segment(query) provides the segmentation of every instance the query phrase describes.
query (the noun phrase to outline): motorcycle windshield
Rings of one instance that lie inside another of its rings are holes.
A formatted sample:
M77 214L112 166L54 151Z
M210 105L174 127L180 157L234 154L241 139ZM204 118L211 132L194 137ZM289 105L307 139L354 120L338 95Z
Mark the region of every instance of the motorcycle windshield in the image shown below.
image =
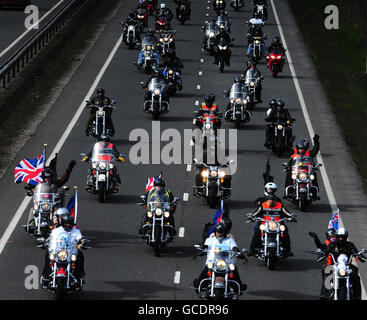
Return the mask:
M234 263L234 259L233 254L230 247L226 244L222 244L218 243L218 244L213 245L208 252L208 254L207 261L211 261L215 263L219 260L224 260L227 264Z
M72 233L73 232L67 232L65 231L61 233L58 233L57 237L53 237L51 233L50 247L49 251L55 254L55 255L59 253L61 252L59 251L65 250L67 254L67 258L71 259L70 258L72 254L77 254L78 252L78 242L77 240Z
M156 40L152 37L144 37L142 41L142 48L147 50L151 50L154 49L156 42ZM151 48L148 48L149 47Z
M50 185L42 183L37 185L34 191L33 195L33 199L34 203L41 203L46 202L53 203L58 196L58 190L57 186L53 185L49 186Z
M257 75L257 74L256 70L253 70L249 69L246 74L245 80L247 84L248 83L252 81L256 81Z
M206 36L210 36L215 37L219 32L219 26L215 23L208 23L206 26Z
M228 17L218 16L216 23L219 26L223 25L226 29L229 24L229 22Z
M233 83L230 92L230 99L237 100L235 99L240 98L242 101L245 97L245 93L244 93L242 85L239 83Z
M298 173L299 171L303 171L310 172L312 167L311 160L309 157L305 157L300 159L295 159L293 162L292 169L292 173Z
M151 79L151 80L148 86L149 91L160 90L162 89L162 85L161 80L159 77L158 77Z
M281 54L281 51L275 48L276 49L271 50L271 54L276 56Z
M96 143L93 149L92 156L92 162L100 162L102 161L107 162L111 162L113 161L112 148L103 148L100 143Z
M159 208L160 209L161 209L163 213L170 210L170 205L168 197L164 194L165 195L161 195L155 194L153 193L148 202L148 207L150 211L154 211Z

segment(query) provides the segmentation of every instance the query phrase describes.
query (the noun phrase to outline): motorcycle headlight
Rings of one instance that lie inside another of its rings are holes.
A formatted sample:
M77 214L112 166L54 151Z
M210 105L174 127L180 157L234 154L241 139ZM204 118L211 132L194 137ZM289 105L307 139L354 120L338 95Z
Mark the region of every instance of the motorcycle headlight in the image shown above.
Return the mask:
M210 174L212 177L216 177L217 175L217 171L213 170L210 172Z
M110 163L109 165L109 169L113 169L114 168L114 164Z
M278 56L277 59L280 60L281 58L281 56Z
M261 41L257 40L256 39L255 44L259 44L260 42Z
M165 218L169 218L170 214L170 212L166 211L165 213L164 211L164 216Z
M96 163L92 163L92 168L95 169L96 169Z
M155 95L159 95L160 94L160 90L159 89L155 89L154 92Z
M283 128L283 126L281 125L279 125L277 126L278 130L282 130Z
M208 123L205 125L206 129L210 129L211 127L212 126Z
M49 256L49 258L51 261L55 259L55 255L52 253L50 253Z
M226 262L223 260L218 260L216 264L216 267L219 269L224 269L226 266Z
M250 82L250 86L253 87L255 83L254 82Z
M153 214L151 211L148 211L147 214L148 218L152 218Z
M101 170L105 170L106 168L106 163L105 162L101 162L99 163L99 167Z
M129 26L128 30L130 31L134 30L134 27L133 26Z
M201 172L202 177L208 177L208 172L209 171L205 170Z
M168 71L169 74L173 74L173 71L171 70Z
M229 268L232 272L233 270L234 272L235 266L234 264L230 264L229 267Z
M292 178L294 181L297 177L297 174L292 174Z
M344 269L339 269L338 271L340 276L345 276L346 274L346 270Z
M71 261L75 262L77 259L77 255L76 254L72 254L71 257Z
M212 262L208 262L207 267L209 268L207 269L212 269L213 267L213 263Z
M151 46L149 44L147 47L147 50L151 50Z
M46 212L50 211L50 204L46 203L45 203L43 204L42 205L42 210Z
M67 258L67 254L66 250L60 250L57 254L58 260L61 261L65 261Z
M167 42L169 40L166 36L164 39L164 42Z
M34 210L38 210L39 209L39 205L38 204L34 204L33 208Z
M314 180L315 178L315 176L311 174L310 177L311 180Z
M303 172L302 171L299 175L299 179L303 181L307 179L307 174Z
M163 41L163 38L160 38L159 41L163 43L164 39Z
M265 226L264 224L261 224L259 228L261 231L264 231L266 227Z
M273 221L270 221L269 224L269 229L272 231L276 231L277 229L277 223Z
M280 226L280 231L284 232L285 230L285 226L283 225Z
M234 102L234 99L230 99L230 101L233 105Z
M247 104L247 100L245 98L243 101L244 104Z
M155 210L155 214L158 216L161 216L162 214L162 209L158 208Z
M242 99L238 98L234 101L238 104L241 104L241 100Z
M210 38L214 37L214 33L212 32L210 32L209 35Z
M275 59L277 58L273 55L271 55L269 56L273 59Z
M219 177L222 178L223 178L227 175L226 174L224 171L220 171L219 173Z
M99 116L103 116L103 111L99 111L98 114Z

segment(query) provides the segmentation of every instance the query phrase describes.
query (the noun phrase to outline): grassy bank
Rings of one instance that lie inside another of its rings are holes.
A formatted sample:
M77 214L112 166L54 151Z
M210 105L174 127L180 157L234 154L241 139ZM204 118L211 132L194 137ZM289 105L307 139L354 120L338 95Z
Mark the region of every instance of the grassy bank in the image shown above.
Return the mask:
M367 80L366 67L367 45L367 0L288 0L290 6L314 62L318 75L346 142L350 149L353 158L362 177L365 189L367 192L367 167L364 162L367 157ZM339 29L327 30L323 24L327 16L324 12L327 5L336 5L339 10Z

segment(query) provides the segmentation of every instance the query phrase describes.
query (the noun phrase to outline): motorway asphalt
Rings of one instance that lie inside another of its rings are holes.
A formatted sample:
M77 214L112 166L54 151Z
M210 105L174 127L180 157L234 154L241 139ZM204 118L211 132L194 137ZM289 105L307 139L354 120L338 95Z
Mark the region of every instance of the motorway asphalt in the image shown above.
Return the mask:
M71 159L78 160L67 186L79 186L79 227L84 235L91 240L92 249L85 252L85 266L88 282L82 292L70 295L70 299L124 299L145 300L198 299L192 288L192 281L200 273L205 258L191 260L195 252L192 245L200 242L203 225L211 220L215 211L192 196L195 171L187 172L187 164L163 165L133 165L128 161L118 166L122 182L119 193L111 196L106 203L99 203L97 197L83 191L88 166L80 161L80 153L89 151L95 140L85 136L84 131L89 112L85 110L59 153L58 170L60 175ZM255 209L253 201L264 193L262 176L268 156L275 181L279 187L277 194L282 195L285 175L280 165L288 159L280 159L264 148L264 121L266 106L271 97L282 98L297 121L293 131L298 139L309 137L288 63L278 79L273 79L262 60L258 66L265 79L263 83L263 104L256 106L252 121L237 132L238 170L232 179L231 216L233 223L232 232L239 246L249 248L254 226L247 223L244 214ZM171 99L171 112L160 120L161 129L174 128L181 131L192 128L192 117L196 101L201 101L207 92L215 92L220 109L224 110L228 98L223 97L222 90L230 88L234 77L244 71L247 27L244 22L250 18L250 5L236 13L230 6L227 10L232 23L233 46L231 64L221 75L211 56L201 52L200 46L203 35L200 28L206 19L215 16L211 6L205 1L192 1L192 20L182 26L175 21L177 54L183 61L183 90ZM352 165L342 166L343 162L351 163L318 82L313 67L285 0L276 1L279 16L306 101L316 133L320 133L321 151L337 202L342 210L343 220L358 248L367 247L364 235L367 222L360 209L366 211L366 199L358 187L358 179ZM288 224L294 256L281 262L276 271L269 271L264 264L251 257L245 265L241 259L238 264L241 278L248 286L248 292L241 296L241 300L318 300L321 283L321 265L315 261L314 244L307 232L314 230L322 239L332 211L320 176L321 200L313 204L308 212L301 212L291 204L285 203L288 209L297 214L298 224ZM47 143L51 152L64 131L118 39L121 32L119 23L135 5L135 1L129 0L124 2L75 74L66 86L63 93L16 158L13 164L0 180L0 200L2 204L0 222L0 234L3 234L24 196L24 188L13 183L12 169L22 158L36 156L41 152L43 144ZM106 89L106 95L119 101L113 115L116 133L113 140L121 153L128 154L133 142L128 140L132 129L143 128L151 132L152 118L142 112L144 91L138 84L148 78L131 63L137 60L138 51L128 49L122 44L99 84ZM144 191L147 178L158 174L162 170L168 186L181 200L175 215L176 229L185 228L184 237L177 237L162 253L162 257L155 257L152 249L139 239L137 232L143 210L136 205ZM28 238L22 227L16 227L0 257L0 299L54 299L52 295L41 290L27 290L24 285L26 265L35 265L42 271L45 252L36 247L36 240ZM269 6L269 20L264 28L270 42L272 37L279 34L273 13ZM362 279L366 279L366 268L360 265ZM26 223L28 208L18 224ZM176 285L173 278L180 271L180 281ZM223 128L234 129L232 123L224 123ZM171 9L175 8L173 0L165 2ZM182 201L184 193L189 193L188 201Z

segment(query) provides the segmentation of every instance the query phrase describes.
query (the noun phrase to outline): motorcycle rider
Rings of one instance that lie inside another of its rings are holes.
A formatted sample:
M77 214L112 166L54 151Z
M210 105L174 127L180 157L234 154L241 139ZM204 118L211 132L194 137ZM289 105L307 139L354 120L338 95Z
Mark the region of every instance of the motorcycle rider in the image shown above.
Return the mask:
M218 244L228 245L231 251L241 252L239 248L233 237L229 235L230 229L228 225L228 218L227 222L223 220L216 224L214 228L214 232L205 240L204 247L210 250ZM206 263L199 277L193 280L193 286L198 294L198 289L201 281L209 276L207 276L208 269L207 263ZM239 283L241 293L247 289L247 285L242 283L237 267L234 268L233 275L233 279ZM240 259L246 259L245 255L242 251L237 257Z
M258 13L256 11L253 15L253 16L248 22L248 26L250 27L250 31L254 29L256 27L262 27L264 25L264 21L260 18Z
M276 99L275 105L272 98L269 104L272 109L268 110L266 118L264 120L269 124L266 124L265 133L265 141L264 146L269 150L271 146L270 142L271 140L271 129L274 124L274 122L279 121L289 124L293 123L296 120L290 116L289 110L285 106L284 101L280 99ZM285 131L288 140L288 144L291 149L292 143L292 139L293 135L291 126L286 126Z
M261 92L262 94L262 86L261 81L263 78L262 74L260 72L256 67L256 63L254 62L250 62L250 67L246 72L244 76L245 80L248 72L252 72L254 77L256 77L258 81L257 84L257 86L255 88L255 97L257 101L258 102L262 103Z
M320 150L319 135L315 134L314 139L313 137L314 145L314 146L312 150L308 150L309 148L309 142L307 139L303 139L298 142L293 150L293 154L292 154L288 163L288 165L285 169L286 172L285 187L286 188L291 185L292 185L292 165L294 160L305 157L309 159L312 165L314 163L313 159L317 154ZM314 173L315 178L312 182L314 186L318 187L317 175Z
M172 20L173 16L173 14L171 10L167 7L166 7L165 3L161 3L159 8L156 12L156 18L159 19L162 15L166 16L167 20L170 21Z
M164 61L161 61L160 67L163 67L164 69L162 74L165 75L167 67L168 68L172 68L175 72L176 70L176 81L180 92L183 89L181 73L181 69L185 68L184 67L180 59L176 56L176 51L170 48L167 49L166 59L161 59Z
M101 135L101 140L95 144L86 156L83 157L82 161L86 161L92 157L93 151L98 149L103 150L111 150L111 155L113 155L122 162L125 162L125 158L119 152L114 144L110 142L110 138L105 135ZM118 184L121 184L121 180L116 166L112 170L113 172L112 178L113 186L113 192L119 192ZM94 175L92 174L93 170L90 166L88 171L87 182L85 189L87 191L92 191L92 187L94 183L93 180Z
M133 23L136 27L136 31L135 33L137 40L138 43L141 43L141 23L136 18L132 18L133 14L129 14L129 16L125 21L121 21L121 25L123 26L123 40L126 44L127 40L127 34L128 26L132 24Z
M185 5L186 9L187 20L191 20L191 1L189 0L179 0L177 1L176 2L177 5L176 10L176 17L174 18L178 19L181 5Z
M88 101L87 106L91 105L102 106L107 106L111 105L112 101L109 97L105 96L105 90L101 87L100 87L96 89L97 96L93 97L90 100L90 104ZM111 108L106 108L104 109L105 113L105 116L106 126L111 132L111 136L113 137L115 133L114 125L112 119L112 113L113 109ZM93 124L93 120L95 120L96 114L97 110L98 112L98 107L93 106L90 112L90 116L87 123L86 130L86 135L89 136Z
M260 28L255 27L252 32L248 34L248 48L246 53L247 57L250 57L252 55L253 47L253 39L254 37L258 37L263 38L259 41L261 41L260 48L260 55L262 58L265 54L265 45L263 39L264 34L263 33L262 29Z
M53 229L48 240L49 245L49 249L52 250L57 247L57 241L61 238L68 239L69 242L76 242L83 245L85 244L85 240L82 235L81 231L77 228L73 228L74 224L74 219L71 214L64 214L61 218L61 227ZM85 276L84 265L84 256L81 250L78 250L77 258L75 262L75 270L73 274L78 281L77 283L80 287L80 281L84 281ZM47 287L47 283L51 281L50 274L51 276L52 270L50 264L49 252L47 251L45 255L45 263L41 279L41 283L43 287Z
M214 43L214 56L215 60L214 60L213 64L219 64L219 51L218 46L220 39L225 39L224 44L228 46L231 44L231 39L229 34L225 29L223 25L222 25L218 28L220 28L219 34L215 36ZM227 48L225 59L225 62L227 66L230 66L231 49Z
M258 201L258 205L255 211L249 215L248 221L253 221L255 216L272 216L279 217L279 219L283 219L285 217L291 218L291 222L297 222L293 214L290 213L283 205L280 199L273 194L269 193L263 200ZM258 227L254 233L250 246L250 250L246 255L250 256L254 255L257 250L259 250L262 244L261 241L261 231ZM290 239L288 231L288 227L283 223L285 227L285 231L283 233L283 237L280 238L281 244L285 251L283 254L289 257L294 255L291 251Z
M205 96L204 100L205 101L201 103L201 107L198 111L198 115L196 116L204 116L210 113L214 113L214 115L218 115L216 114L219 113L219 108L217 104L215 101L216 96L212 93L209 93L209 94ZM220 118L216 117L214 124L215 128L220 128L221 126L221 122ZM196 127L201 128L202 126L202 122L200 121L196 121Z
M171 190L165 188L166 184L165 180L161 177L156 177L154 180L154 188L150 189L145 195L145 200L144 202L146 206L152 198L157 197L159 198L161 202L167 202L172 203L174 200L174 196ZM175 236L176 234L174 216L176 209L176 205L170 205L170 215L168 219L169 224L173 227L173 229L169 229L171 233L171 236ZM144 235L144 228L143 228L147 221L146 213L144 213L142 217L141 225L138 231L139 235Z
M327 257L331 253L336 259L340 254L344 254L348 256L348 259L353 254L357 255L356 260L360 261L364 263L367 259L367 257L362 253L358 255L358 251L353 242L347 241L349 232L344 228L338 228L336 235L336 241L331 242L323 251ZM350 275L349 274L352 286L352 291L351 298L354 300L361 300L361 287L360 278L358 274L358 268L351 263L349 266L353 272ZM328 299L327 291L325 287L324 280L324 276L323 278L320 299ZM328 265L332 264L332 259L328 260Z
M272 42L268 48L267 49L268 55L273 51L275 49L279 51L284 55L287 50L286 50L281 42L279 37L277 36L275 36L272 41ZM269 56L265 57L268 59L268 57ZM284 60L284 57L283 58Z
M319 238L315 232L309 232L309 234L314 240L316 247L322 250L325 250L327 247L329 245L336 240L336 236L337 232L335 228L328 228L328 229L325 233L326 240L322 244Z
M142 4L138 4L135 10L130 13L129 16L132 19L141 22L143 27L147 27L147 20L143 22L142 20L138 18L138 15L142 16L143 15L148 15L147 9L146 5Z
M152 72L149 78L142 84L142 88L146 89L146 92L144 97L144 101L147 101L151 99L151 92L149 92L148 87L151 80L158 77L162 82L165 82L165 79L163 75L156 66L155 68L152 69ZM162 97L162 101L167 101L165 102L169 103L169 95L166 87L165 89L161 91ZM150 107L149 104L145 104L144 111L145 112L147 112L148 111ZM165 104L164 103L164 108L167 108Z

